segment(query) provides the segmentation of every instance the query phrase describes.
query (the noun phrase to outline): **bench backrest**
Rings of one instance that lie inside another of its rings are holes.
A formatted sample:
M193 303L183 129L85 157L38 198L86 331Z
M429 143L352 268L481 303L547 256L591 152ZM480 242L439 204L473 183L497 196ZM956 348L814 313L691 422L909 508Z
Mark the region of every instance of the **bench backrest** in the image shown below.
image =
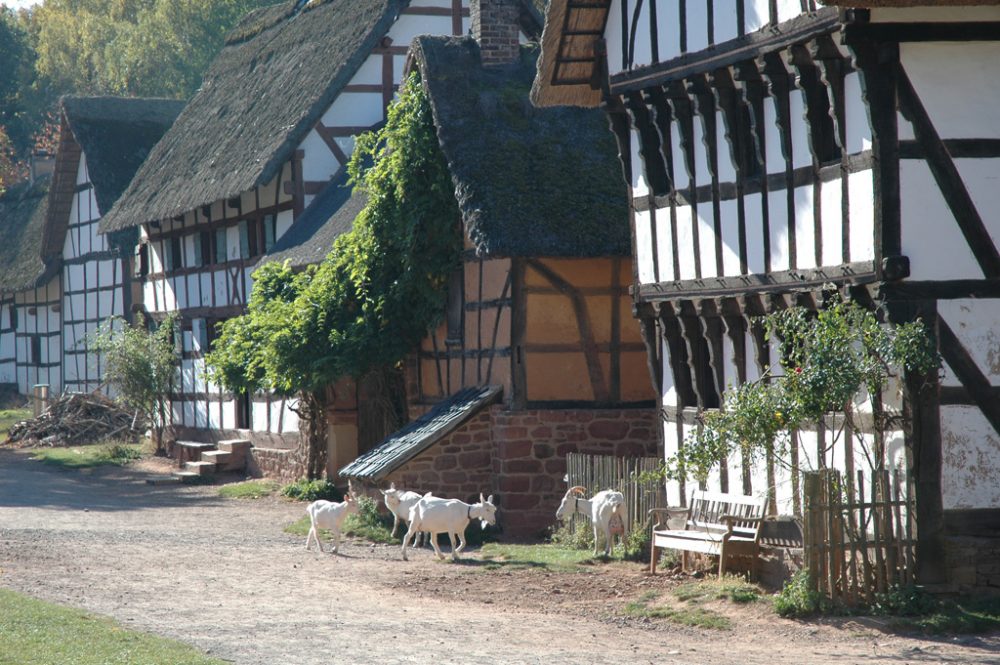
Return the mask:
M724 531L728 528L722 518L725 514L748 518L763 518L766 510L766 498L755 497L696 490L692 494L687 528L714 531ZM734 533L753 537L757 535L759 524L754 522L735 522Z

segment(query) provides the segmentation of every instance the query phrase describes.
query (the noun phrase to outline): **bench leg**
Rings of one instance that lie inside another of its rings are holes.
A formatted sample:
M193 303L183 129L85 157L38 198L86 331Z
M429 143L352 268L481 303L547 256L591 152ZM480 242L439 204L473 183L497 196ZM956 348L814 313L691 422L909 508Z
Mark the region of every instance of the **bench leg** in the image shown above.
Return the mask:
M723 542L720 552L719 559L719 564L718 575L721 579L724 576L726 559L726 551L725 542Z
M651 544L650 565L650 573L655 575L656 571L657 561L658 557L657 548L654 543L652 546Z
M686 550L682 552L682 572L687 572L688 568L688 558L689 556Z

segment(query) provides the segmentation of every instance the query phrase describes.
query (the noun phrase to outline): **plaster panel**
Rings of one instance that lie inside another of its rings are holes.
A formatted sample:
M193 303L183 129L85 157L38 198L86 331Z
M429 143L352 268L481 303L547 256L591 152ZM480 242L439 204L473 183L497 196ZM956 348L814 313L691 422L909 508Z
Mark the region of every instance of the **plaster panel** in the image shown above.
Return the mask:
M686 25L687 29L687 47L686 51L690 53L703 50L709 46L708 31L708 20L706 3L700 2L687 2L687 21Z
M652 213L655 217L655 222L657 231L658 277L659 281L669 281L677 279L674 270L674 259L672 231L670 220L671 212L669 207L656 210Z
M717 3L714 9L714 43L718 44L738 37L739 27L737 23L737 14L735 6L730 5L727 3Z
M993 385L1000 385L1000 301L993 299L965 299L961 300L938 300L938 314L949 326L975 362L978 367Z
M634 38L633 67L640 67L653 63L651 36L649 28L650 22L649 12L650 2L642 2L639 8L639 17ZM636 3L632 0L629 13L630 23L632 20Z
M822 257L822 264L827 266L838 265L844 262L843 251L843 215L842 202L843 187L841 179L821 183L820 188Z
M720 183L732 182L736 182L736 171L729 142L726 136L726 130L725 115L720 111L716 111L716 144L718 147L718 178Z
M1000 445L1000 438L978 408L970 406L942 406L940 412L943 454L941 476L943 510L986 508L994 508L1000 504L1000 458L996 455Z
M900 179L902 220L902 251L910 260L911 278L917 280L938 280L972 278L981 279L983 275L926 163L922 160L900 160ZM856 202L852 192L852 208ZM941 257L949 257L946 262Z
M812 185L799 187L794 190L796 245L796 268L803 269L817 268L816 262L815 239L815 224L813 203L814 199Z
M1000 58L1000 44L993 42L908 42L900 45L900 60L933 124L942 139L959 138L1000 138L1000 128L991 113L984 113L982 109L996 109L1000 103L1000 90L996 84L996 63Z
M873 175L871 170L854 173L848 175L850 212L850 253L852 261L874 260L874 208ZM905 221L906 215L904 211L903 217Z
M527 395L529 400L593 400L594 396L585 358L579 351L572 353L525 353Z
M745 32L747 34L757 31L764 27L769 21L769 0L746 0L744 4L745 6L745 14L744 18Z
M604 35L606 46L608 73L612 76L623 71L621 54L623 53L621 15L622 4L623 0L611 0L607 21L605 26Z
M1000 209L1000 159L955 159L954 162L981 218L992 239L995 246L1000 246L1000 216L994 213Z
M631 194L633 198L643 197L649 194L649 188L646 178L640 148L641 140L637 129L630 132L631 169L632 175L631 189L632 188Z
M764 251L763 197L762 193L745 194L744 201L744 211L746 231L748 270L750 274L759 274L765 272Z
M765 169L768 174L785 173L785 161L781 146L780 130L777 121L777 115L774 97L766 97L763 102L764 118L765 150L766 154Z
M720 213L721 219L722 241L723 274L731 276L742 274L739 252L739 218L737 201L733 200L720 201Z
M804 93L798 89L791 89L789 96L791 127L793 167L797 168L810 166L812 162L812 156L809 149L809 128L805 118L806 111L804 97Z
M771 271L789 270L790 266L788 227L788 211L786 191L781 190L768 193L768 201Z
M679 37L679 22L680 18L679 7L682 0L657 0L657 31L659 56L661 61L668 60L681 55Z
M639 283L654 283L656 279L653 262L653 250L651 232L650 233L652 211L637 211L634 214L635 243Z

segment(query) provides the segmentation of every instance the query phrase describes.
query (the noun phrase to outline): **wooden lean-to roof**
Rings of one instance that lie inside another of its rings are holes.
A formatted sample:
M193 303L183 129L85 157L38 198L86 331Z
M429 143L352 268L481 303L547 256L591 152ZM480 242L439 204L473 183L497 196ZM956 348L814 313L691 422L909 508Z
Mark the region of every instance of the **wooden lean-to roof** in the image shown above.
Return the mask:
M406 0L313 0L299 10L300 0L291 0L251 13L233 29L203 80L201 87L151 154L116 205L101 221L102 230L115 230L172 217L270 182L393 24Z
M499 401L502 395L502 386L488 386L465 388L435 405L431 410L388 437L372 449L357 458L338 472L341 477L377 481L385 477L462 425L484 408Z
M169 128L185 105L183 101L154 98L79 97L68 96L60 100L60 134L48 206L48 222L44 233L43 252L47 257L61 254L74 197L81 152L86 156L89 177L92 184L99 211L103 213L110 210L129 184L138 169L155 145Z
M564 107L537 110L528 99L536 67L538 45L522 46L520 61L510 66L484 68L481 64L478 44L471 38L421 36L414 40L411 51L430 101L440 143L452 177L463 222L470 240L482 255L517 257L576 257L627 256L630 252L627 198L615 144L602 111Z
M572 106L595 107L601 102L601 88L604 66L599 46L610 11L611 0L551 0L548 5L542 39L542 53L538 61L537 76L531 92L532 102L539 107L567 105Z
M45 282L53 273L53 269L43 261L41 249L43 229L45 225L48 205L49 177L37 181L33 185L25 182L8 189L0 199L0 293L8 294L32 288Z

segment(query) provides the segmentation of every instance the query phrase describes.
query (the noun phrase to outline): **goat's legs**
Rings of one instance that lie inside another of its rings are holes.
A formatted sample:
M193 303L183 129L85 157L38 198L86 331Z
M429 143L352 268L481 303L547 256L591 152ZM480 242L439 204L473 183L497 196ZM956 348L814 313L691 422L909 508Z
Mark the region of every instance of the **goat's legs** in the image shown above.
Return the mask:
M403 539L402 546L402 556L403 560L408 560L406 552L407 548L409 544L412 540L414 536L414 525L412 521Z
M460 543L458 548L454 551L460 552L464 551L467 544L467 542L463 532L459 532L456 534Z
M456 538L456 534L449 531L448 535L451 543L451 557L454 562L458 559L457 554L461 551L461 547L457 547Z
M341 534L339 530L333 534L334 541L334 545L330 553L336 553L339 551L339 547L341 539Z
M440 549L438 543L438 537L437 539L438 534L435 532L431 532L432 536L432 540L431 541L435 552L439 559L443 559L445 558Z
M324 552L323 545L319 533L319 529L316 528L315 524L313 524L310 529L309 535L307 537L307 541L306 546L308 550L309 542L309 536L310 534L315 540L318 548L321 553Z
M391 533L391 537L396 537L398 527L400 520L399 516L393 513L394 517L393 528Z

